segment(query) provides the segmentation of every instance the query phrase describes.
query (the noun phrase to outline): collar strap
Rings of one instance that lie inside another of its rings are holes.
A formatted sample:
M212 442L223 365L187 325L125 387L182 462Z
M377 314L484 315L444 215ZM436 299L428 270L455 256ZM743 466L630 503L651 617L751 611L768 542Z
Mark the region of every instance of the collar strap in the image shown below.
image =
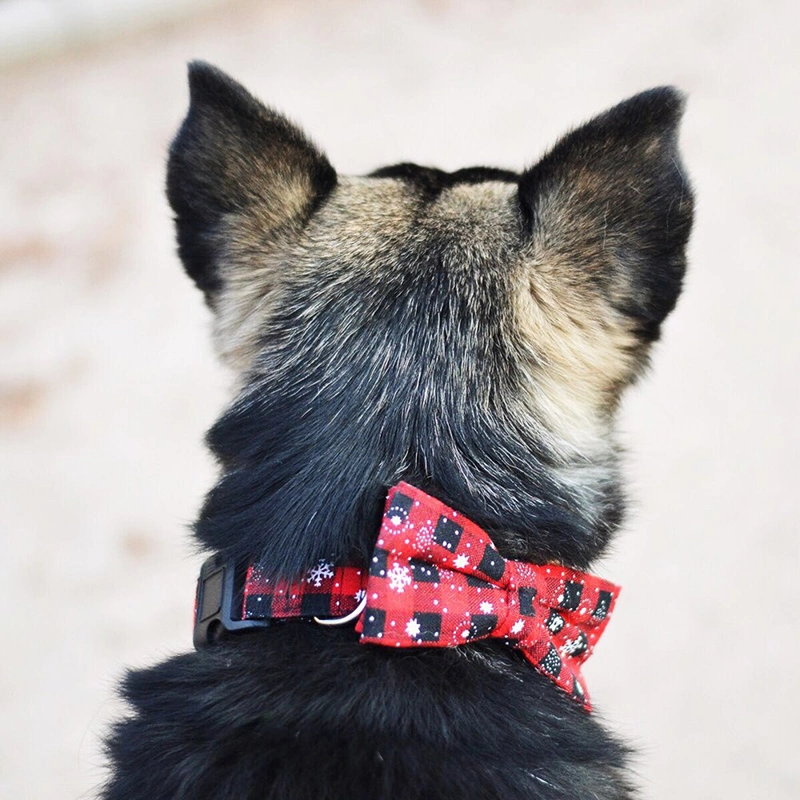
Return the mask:
M395 647L451 647L486 638L498 638L517 649L538 670L590 711L591 706L580 668L593 649L610 618L620 588L596 576L552 564L539 565L503 559L484 530L443 503L409 484L400 483L389 491L377 543L368 569L323 560L294 581L275 581L259 563L248 566L242 573L240 588L237 592L237 571L215 561L198 585L195 637L196 647L214 640L217 632L268 627L274 619L310 618L324 624L355 620L361 643Z

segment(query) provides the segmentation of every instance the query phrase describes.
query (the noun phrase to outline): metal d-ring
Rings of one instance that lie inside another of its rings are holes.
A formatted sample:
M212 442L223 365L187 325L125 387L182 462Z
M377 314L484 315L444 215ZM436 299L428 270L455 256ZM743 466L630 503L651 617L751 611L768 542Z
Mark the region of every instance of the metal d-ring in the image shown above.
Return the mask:
M315 616L313 617L314 621L321 625L330 626L337 626L346 624L353 621L359 617L366 607L367 601L367 597L365 595L354 610L345 616L331 619L321 619Z

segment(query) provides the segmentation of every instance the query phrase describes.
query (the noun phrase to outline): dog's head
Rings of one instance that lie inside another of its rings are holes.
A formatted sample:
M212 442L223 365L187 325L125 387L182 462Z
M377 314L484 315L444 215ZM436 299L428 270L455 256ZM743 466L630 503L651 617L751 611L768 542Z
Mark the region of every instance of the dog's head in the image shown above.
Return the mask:
M406 164L383 168L365 177L342 177L299 129L214 68L197 63L190 68L191 108L171 148L167 190L176 218L180 256L215 313L218 350L242 374L241 395L209 435L226 473L207 501L197 529L203 542L216 549L267 551L277 571L291 571L331 552L340 558L368 548L384 490L401 477L430 489L494 533L509 555L584 565L602 548L622 513L610 425L622 391L643 371L649 349L680 293L693 200L677 151L676 136L684 102L677 91L664 87L639 94L566 135L538 164L520 174L481 167L448 172ZM284 543L274 529L277 523L293 532Z

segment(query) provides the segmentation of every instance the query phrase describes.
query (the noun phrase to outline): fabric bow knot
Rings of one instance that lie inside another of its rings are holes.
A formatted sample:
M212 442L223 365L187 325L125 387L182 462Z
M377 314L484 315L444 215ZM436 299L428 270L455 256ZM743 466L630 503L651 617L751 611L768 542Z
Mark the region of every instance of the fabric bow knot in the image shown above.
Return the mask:
M398 647L450 647L489 637L500 638L517 647L536 668L590 710L590 701L580 670L609 621L620 587L592 575L552 564L538 565L503 559L481 527L410 484L400 483L389 491L379 537L371 560L366 587L366 607L356 626L362 642Z

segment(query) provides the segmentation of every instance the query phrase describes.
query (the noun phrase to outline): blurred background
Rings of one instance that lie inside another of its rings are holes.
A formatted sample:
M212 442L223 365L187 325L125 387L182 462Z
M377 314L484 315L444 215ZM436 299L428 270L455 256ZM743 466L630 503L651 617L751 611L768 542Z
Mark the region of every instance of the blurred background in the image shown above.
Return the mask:
M0 661L0 795L11 798L89 798L104 775L101 736L119 708L113 684L126 666L144 666L189 647L197 557L187 529L216 473L201 438L227 399L231 377L216 365L209 338L210 315L177 261L163 189L165 150L187 107L186 61L209 59L304 126L342 173L361 173L405 159L450 169L481 163L517 169L531 163L568 128L645 87L673 82L691 95L682 133L684 156L699 198L686 291L655 352L652 373L627 399L621 422L632 510L613 552L595 571L625 586L617 615L586 673L600 715L637 747L636 769L645 798L796 798L800 796L800 736L798 487L800 483L799 150L800 8L796 2L607 2L375 2L132 0L0 0L0 514L3 639Z

